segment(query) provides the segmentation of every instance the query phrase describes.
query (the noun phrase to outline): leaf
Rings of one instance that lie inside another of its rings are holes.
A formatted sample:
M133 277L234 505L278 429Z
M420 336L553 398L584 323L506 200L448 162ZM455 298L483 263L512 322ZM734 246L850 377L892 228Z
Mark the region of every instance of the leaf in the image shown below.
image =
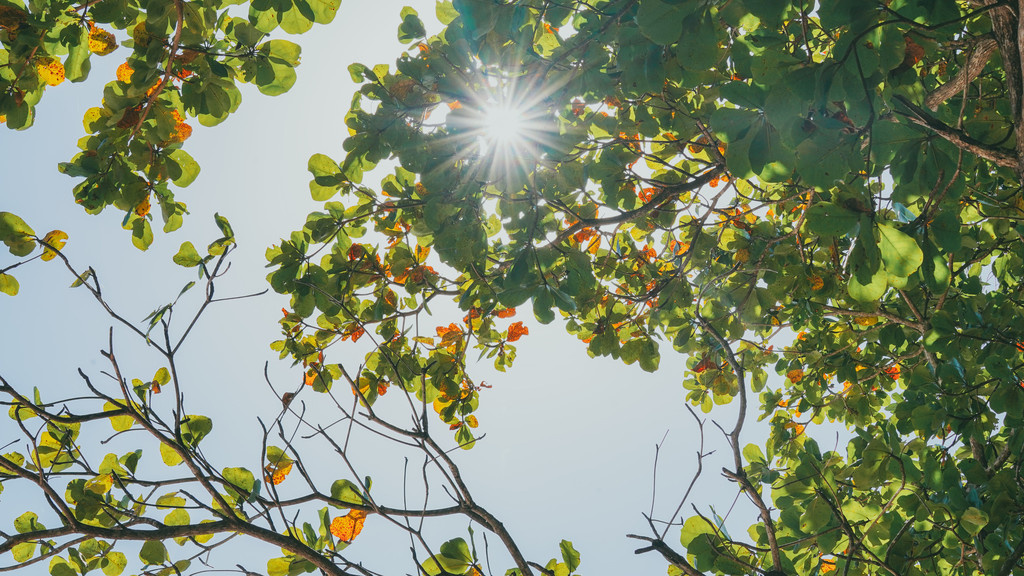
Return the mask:
M162 564L168 560L168 554L165 546L161 541L151 540L144 543L140 551L139 558L147 565L155 565Z
M130 429L135 424L135 420L132 416L125 414L110 416L109 420L113 429L118 432L124 431ZM105 411L113 411L120 410L122 407L110 402L105 402L103 407Z
M845 236L853 231L858 223L860 215L850 211L839 205L829 202L817 202L805 211L805 226L812 232L819 235L829 237Z
M455 538L442 544L438 553L424 562L422 566L427 574L437 575L446 572L452 574L463 574L474 561L468 545L463 538Z
M182 243L178 251L172 258L173 262L184 267L194 267L202 263L202 259L194 246L190 241L187 241Z
M147 250L153 241L153 233L148 220L143 218L135 219L132 225L132 242L135 247L141 250Z
M977 508L973 507L969 507L963 514L960 519L961 523L972 536L977 535L989 522L989 515Z
M51 561L48 568L51 576L78 576L78 572L65 560L59 556L55 556Z
M365 501L360 494L360 489L352 482L346 479L335 480L331 487L331 498L345 503L363 505Z
M94 272L91 267L78 276L74 282L70 286L71 288L75 288L82 285L92 276Z
M28 561L34 556L37 545L38 546L37 542L32 541L28 542L24 542L14 546L11 550L13 559L18 563L22 563Z
M878 245L881 253L881 257L887 271L895 276L907 277L914 273L921 265L923 261L923 252L917 243L915 239L900 231L888 224L878 224L879 238Z
M568 568L569 572L574 572L580 563L580 555L574 548L571 542L563 539L559 544L563 560Z
M360 534L367 516L367 511L353 509L345 516L335 518L332 522L330 528L330 532L342 542L349 543Z
M340 189L344 182L344 177L341 173L339 165L331 158L322 154L315 154L308 160L307 169L313 174L314 178L309 184L311 195L315 201L327 201Z
M679 40L684 30L683 21L693 10L693 3L671 3L664 0L646 0L640 4L636 17L636 22L642 33L649 39L657 44L664 45L672 44Z
M398 38L399 42L406 44L416 39L424 37L427 34L422 20L418 17L418 13L410 7L407 6L402 9L400 14L402 21L398 28Z
M698 516L689 517L684 523L680 535L680 542L684 548L689 547L696 538L704 534L715 534L715 528L712 524L702 517Z
M45 526L38 522L38 517L36 513L30 511L22 514L14 520L14 526L16 531L20 534L37 531L45 529Z
M183 149L179 148L170 152L169 157L173 162L177 169L172 174L172 180L174 184L180 187L186 187L195 181L200 172L200 165Z
M190 515L185 509L176 509L165 516L164 523L169 526L175 526L188 525L190 522Z
M25 256L33 251L35 247L35 242L31 237L35 233L21 218L11 213L0 211L0 241L3 241L9 248L10 253L16 256Z
M225 480L230 484L237 487L246 493L252 492L256 482L253 473L245 468L239 467L227 467L222 470L222 474Z
M51 247L44 247L44 251L40 259L44 261L49 261L55 258L57 253L54 250L60 250L65 245L68 235L64 232L60 230L54 230L47 233L43 239L43 243Z
M219 214L220 213L215 213L215 222L222 234L224 238L233 239L234 237L233 229L227 219Z
M19 290L19 284L13 276L5 273L0 273L0 292L13 296L17 295Z
M159 449L161 457L164 463L169 466L177 466L183 462L182 458L175 450L165 443L161 443Z
M213 423L211 419L205 416L197 415L190 415L184 417L181 422L181 437L186 446L194 448L204 438L212 431Z
M115 551L108 551L101 560L100 565L101 569L105 576L118 576L125 570L127 563L127 558L123 553Z

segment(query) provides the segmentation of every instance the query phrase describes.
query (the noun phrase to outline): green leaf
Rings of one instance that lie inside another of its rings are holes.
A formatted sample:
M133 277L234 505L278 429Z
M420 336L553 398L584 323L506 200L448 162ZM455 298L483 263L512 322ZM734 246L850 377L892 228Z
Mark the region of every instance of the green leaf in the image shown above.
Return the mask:
M224 238L234 239L233 229L227 219L219 214L220 213L215 213L215 222L222 234Z
M900 231L888 224L878 224L879 238L878 245L881 253L881 257L887 271L896 276L907 277L914 273L921 265L923 261L923 253L915 239Z
M33 230L18 216L8 212L0 211L0 241L2 241L8 246L10 253L16 256L26 256L34 250L35 246L35 241L28 237L35 234Z
M202 259L194 246L190 241L187 241L182 243L177 253L173 256L172 260L177 264L184 267L194 267L202 263Z
M427 34L423 23L418 14L413 8L406 6L401 11L402 22L398 28L398 38L399 42L406 44L420 38L422 38Z
M832 511L828 504L820 497L817 497L812 500L801 516L800 523L800 530L806 534L813 534L818 532L829 524L832 518Z
M989 522L989 515L983 511L974 507L969 507L961 517L961 523L972 536L977 535Z
M105 576L118 576L125 570L127 563L127 558L123 553L115 551L108 551L99 564Z
M161 541L152 540L144 543L139 554L140 559L147 565L153 565L162 564L168 560L168 554L165 546Z
M274 58L293 67L298 66L301 54L301 48L298 44L282 39L273 39L259 46L257 51L269 57Z
M193 183L200 173L200 165L183 149L179 148L170 152L169 157L177 167L177 171L172 171L171 177L174 184L180 187L186 187Z
M440 546L439 553L435 555L437 562L444 571L456 574L462 574L474 561L468 545L462 538L455 538L444 543ZM438 574L437 565L432 558L422 564L429 573ZM432 570L428 569L428 565L434 569Z
M939 212L932 221L928 229L932 236L935 240L939 247L948 252L955 252L960 249L962 243L961 224L955 211L946 209Z
M241 467L229 467L223 469L222 473L226 481L248 493L252 492L255 482L255 478L251 471Z
M268 576L290 576L290 570L291 562L289 558L273 558L267 561L267 572Z
M186 446L193 447L197 446L201 440L207 436L212 431L213 423L211 419L205 416L199 415L188 415L183 418L181 422L181 437Z
M714 534L716 529L711 523L702 517L698 516L689 517L684 523L680 535L680 542L684 548L688 548L695 539L704 534Z
M22 514L14 520L14 526L16 531L20 534L46 529L45 526L38 522L38 517L36 513L30 511Z
M169 383L171 378L169 370L165 367L160 367L155 373L152 381L161 386L165 386Z
M174 492L165 494L157 498L156 502L155 502L157 509L167 509L185 506L187 502L184 498L178 495L178 492Z
M346 479L335 480L331 487L331 498L346 503L361 505L365 503L360 493L360 489L352 482Z
M314 21L318 24L327 24L331 23L337 14L338 9L340 5L341 0L309 0L309 5L314 13Z
M132 242L135 247L141 250L147 250L154 240L152 229L148 220L144 218L139 218L134 220L132 227Z
M563 539L559 544L563 560L568 568L569 572L574 572L580 563L580 555L574 548L571 542Z
M646 0L640 4L636 17L636 22L644 36L657 44L664 45L672 44L679 40L684 30L683 21L686 17L693 12L694 4L689 2L679 3L671 3L664 0Z
M832 237L843 236L850 233L856 228L860 215L832 202L817 202L805 211L805 226L812 232L821 236Z
M190 515L185 509L176 509L165 516L164 523L169 526L173 526L188 525L190 522Z
M19 284L13 276L5 273L0 273L0 292L13 296L17 295L19 288Z
M58 556L54 556L49 565L49 572L51 576L79 576L78 572L65 560Z
M14 546L11 550L13 559L17 562L21 563L31 559L34 555L37 546L37 542L25 542Z
M331 158L322 154L314 154L308 161L307 169L314 175L314 179L309 184L312 197L317 201L327 201L340 189L345 180L341 173L339 165Z
M112 416L108 417L114 430L120 432L130 429L135 423L135 419L131 415L121 414L123 415ZM105 402L103 407L105 411L113 411L120 410L122 407L110 402Z
M164 463L169 466L177 466L183 462L182 458L176 451L166 444L161 443L160 448L160 454Z

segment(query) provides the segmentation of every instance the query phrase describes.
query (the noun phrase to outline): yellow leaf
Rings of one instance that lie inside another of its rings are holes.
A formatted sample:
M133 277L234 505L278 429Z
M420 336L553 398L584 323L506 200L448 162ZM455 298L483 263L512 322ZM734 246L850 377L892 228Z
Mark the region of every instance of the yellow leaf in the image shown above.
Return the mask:
M63 65L58 59L50 57L41 57L36 59L36 70L39 77L43 82L50 86L56 86L63 82L65 78L65 70Z
M88 47L90 51L100 56L108 55L115 50L118 46L117 42L113 34L101 28L93 26L89 33Z
M140 202L135 208L134 210L137 216L144 217L150 212L151 206L150 200L148 194L147 197Z
M470 415L466 417L466 424L471 428L475 428L479 426L478 420L474 415Z
M92 125L107 115L104 109L99 107L93 107L86 111L83 117L83 125L87 133L91 133L96 131L92 129Z
M347 543L352 541L361 532L367 515L367 511L352 509L345 517L337 517L331 522L330 531L334 536Z
M45 235L43 242L49 245L54 249L59 250L65 245L68 235L64 232L60 230L53 230ZM50 261L56 256L56 252L49 248L44 248L44 252L41 258L44 261Z

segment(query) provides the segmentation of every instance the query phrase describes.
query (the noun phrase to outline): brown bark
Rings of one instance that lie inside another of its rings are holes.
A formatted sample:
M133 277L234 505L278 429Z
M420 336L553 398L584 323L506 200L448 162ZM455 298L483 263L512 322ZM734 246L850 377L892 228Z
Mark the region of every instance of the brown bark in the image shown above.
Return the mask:
M1024 0L1017 0L1016 10L1010 5L1000 6L989 11L994 35L1002 60L1006 78L1007 92L1010 101L1011 117L1015 130L1016 152L1018 177L1024 176L1024 157L1021 153L1024 148L1024 124L1022 116L1022 92L1024 92L1024 73L1022 73L1022 61L1024 61L1024 47L1022 43L1024 35L1018 15L1024 7ZM986 5L996 4L997 0L985 0Z

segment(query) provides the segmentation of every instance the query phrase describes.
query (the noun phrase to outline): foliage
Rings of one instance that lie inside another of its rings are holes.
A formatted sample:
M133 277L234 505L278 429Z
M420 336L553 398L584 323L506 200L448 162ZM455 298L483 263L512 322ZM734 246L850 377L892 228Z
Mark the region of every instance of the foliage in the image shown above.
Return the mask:
M1006 4L921 0L862 2L603 0L589 2L459 0L437 3L444 31L429 38L413 10L402 11L399 39L418 44L391 65L348 67L362 85L345 120L351 130L340 162L320 153L309 160L311 194L325 207L268 253L271 288L292 298L273 349L304 367L303 387L281 395L285 414L299 392L333 395L337 383L357 396L361 421L421 451L443 472L456 504L444 510L390 509L370 496L370 481L339 480L327 491L304 474L310 499L327 505L304 524L269 525L269 511L298 505L264 493L250 471L212 467L196 448L212 423L179 410L164 421L147 407L155 379L117 397L89 388L112 405L101 415L150 431L168 465L185 462L206 494L171 506L204 509L207 526L165 519L161 539L238 531L286 549L269 573L338 572L354 566L340 553L371 512L393 520L459 513L500 537L519 573L570 574L580 562L570 542L545 567L527 560L498 520L482 509L430 429L429 405L463 448L474 447L480 386L468 371L471 349L503 370L515 361L514 341L528 334L527 309L540 324L560 320L596 356L611 356L653 372L666 348L691 357L683 383L687 401L707 412L735 402L739 416L726 434L733 461L724 473L760 512L746 530L728 529L717 515L684 517L677 546L666 541L690 492L667 518L652 518L640 552L659 552L673 574L1024 574L1024 430L1024 306L1018 298L1024 275L1022 78L1017 16ZM57 534L19 517L16 536L0 547L22 562L60 552L52 538L71 534L126 539L145 514L133 500L114 497L134 478L129 455L112 455L108 472L85 468L75 441L79 424L97 415L61 416L4 384L15 420L40 414L49 426L26 434L33 452L0 458L7 474L50 487L55 470L84 469L64 498L49 498L66 526ZM159 121L152 121L145 150L131 156L138 129L118 132L125 149L86 148L64 171L83 177L76 199L100 176L75 166L129 166L104 173L103 179L137 181L154 166L118 164L164 151ZM480 571L475 546L458 537L433 550L407 522L428 557L416 559L425 574ZM146 80L130 84L141 95L165 67L160 87L169 84L182 30L182 4L166 5L161 21L164 37ZM511 101L527 118L520 139L501 144L482 129L489 107ZM224 241L202 258L190 243L174 259L212 280L231 243ZM4 213L2 238L16 256L28 255L39 238L18 218ZM267 490L280 483L302 457L291 447L266 449ZM197 74L247 79L244 57L217 52ZM853 437L845 449L821 450L813 433L825 421L847 426ZM374 407L390 389L410 406L411 428L380 416ZM445 299L456 303L464 317L445 326L426 321L427 305ZM359 340L371 348L358 366L327 362L336 347ZM742 427L755 413L771 427L764 441L745 443ZM363 182L366 171L393 160L394 170L375 187ZM276 15L288 32L282 12L253 3L249 27ZM165 548L149 544L142 561L171 566ZM184 110L217 118L193 99ZM292 62L267 44L265 56ZM218 76L213 60L237 72ZM350 512L331 517L330 505ZM163 347L173 363L173 341Z

